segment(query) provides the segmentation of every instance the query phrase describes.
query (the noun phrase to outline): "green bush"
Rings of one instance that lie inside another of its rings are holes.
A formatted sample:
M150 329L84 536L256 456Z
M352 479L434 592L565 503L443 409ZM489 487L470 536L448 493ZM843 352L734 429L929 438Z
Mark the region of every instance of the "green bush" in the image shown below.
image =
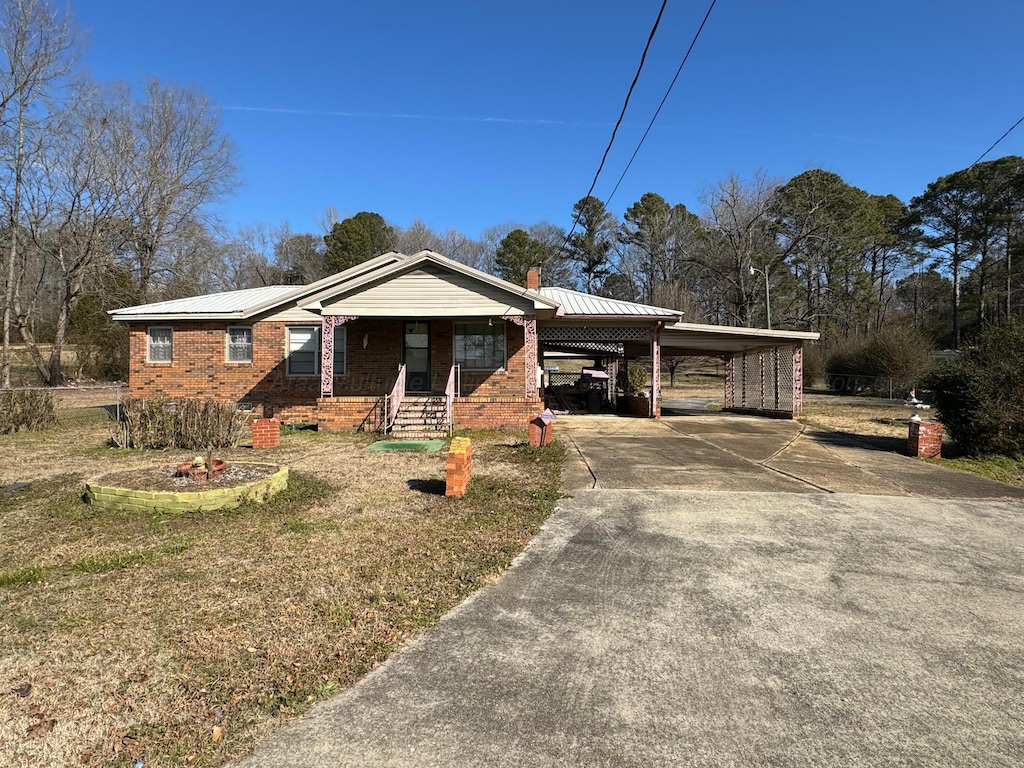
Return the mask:
M144 400L137 398L128 398L122 405L122 417L113 434L113 441L118 447L139 449L144 448L177 448L201 450L209 447L222 448L235 446L247 432L247 415L235 408L233 404L208 400L204 401L187 399L175 401L159 399Z
M57 421L55 406L51 393L41 389L31 390L0 390L0 434L10 434L22 431L41 431L56 425Z
M645 389L649 383L650 377L649 373L645 367L637 364L630 364L627 369L627 378L630 392L639 392Z
M979 338L976 345L963 350L957 359L946 364L933 373L928 382L940 419L957 446L968 455L995 454L1010 456L1024 455L1024 365L1024 321L1013 321L989 328Z

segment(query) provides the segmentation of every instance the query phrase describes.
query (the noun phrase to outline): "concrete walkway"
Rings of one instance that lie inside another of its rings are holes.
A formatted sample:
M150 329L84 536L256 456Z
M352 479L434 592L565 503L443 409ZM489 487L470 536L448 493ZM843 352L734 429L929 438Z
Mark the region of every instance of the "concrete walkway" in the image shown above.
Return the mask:
M435 627L352 688L315 707L305 718L278 733L241 764L246 768L323 768L327 766L767 766L856 768L881 765L1014 767L1024 764L1024 617L1024 508L1019 491L800 429L799 424L729 416L665 421L560 419L559 432L577 447L565 481L577 488L505 575L451 612Z

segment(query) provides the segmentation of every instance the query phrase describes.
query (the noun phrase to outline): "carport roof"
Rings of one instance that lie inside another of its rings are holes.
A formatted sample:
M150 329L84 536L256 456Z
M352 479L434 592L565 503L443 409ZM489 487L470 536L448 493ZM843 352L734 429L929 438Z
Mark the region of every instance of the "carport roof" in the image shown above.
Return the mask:
M791 331L684 323L673 323L663 327L660 337L661 355L722 355L792 344L799 344L818 340L820 333Z

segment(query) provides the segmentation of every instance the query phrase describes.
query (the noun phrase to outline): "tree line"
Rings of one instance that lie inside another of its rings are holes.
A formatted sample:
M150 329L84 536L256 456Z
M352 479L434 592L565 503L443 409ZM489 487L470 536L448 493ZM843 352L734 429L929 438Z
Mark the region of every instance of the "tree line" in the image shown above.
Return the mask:
M139 85L94 82L79 71L80 38L69 16L47 0L0 0L0 284L2 288L0 387L12 384L13 345L24 345L41 382L57 385L70 376L119 377L128 369L125 328L108 321L106 310L134 304L265 285L308 283L390 250L412 253L427 248L521 285L530 266L541 266L544 284L679 309L690 322L821 331L826 345L871 337L890 327L911 329L931 346L957 347L993 323L1023 314L1024 290L1019 252L1024 250L1024 159L1011 155L941 176L908 202L859 189L828 170L812 169L783 182L760 172L747 179L731 174L701 194L697 211L648 191L618 217L597 197L581 198L560 221L493 225L474 238L455 229L439 231L418 220L408 227L396 226L383 213L363 211L344 218L327 207L314 231L296 231L287 223L256 223L228 231L210 211L239 181L234 147L221 125L216 107L199 90L153 80ZM64 349L74 343L76 366L66 372Z

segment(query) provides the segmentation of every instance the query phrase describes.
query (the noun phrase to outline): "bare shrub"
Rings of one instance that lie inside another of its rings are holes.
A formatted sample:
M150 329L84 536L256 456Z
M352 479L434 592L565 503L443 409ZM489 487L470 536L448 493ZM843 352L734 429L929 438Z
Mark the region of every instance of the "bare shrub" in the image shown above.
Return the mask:
M113 441L118 447L141 449L181 448L186 449L224 448L236 446L246 433L248 415L239 411L231 404L208 400L187 399L175 401L159 399L146 400L129 397L122 406L122 419L113 432Z
M41 431L57 425L57 419L54 401L50 393L45 390L0 390L0 434L10 434L22 431Z

